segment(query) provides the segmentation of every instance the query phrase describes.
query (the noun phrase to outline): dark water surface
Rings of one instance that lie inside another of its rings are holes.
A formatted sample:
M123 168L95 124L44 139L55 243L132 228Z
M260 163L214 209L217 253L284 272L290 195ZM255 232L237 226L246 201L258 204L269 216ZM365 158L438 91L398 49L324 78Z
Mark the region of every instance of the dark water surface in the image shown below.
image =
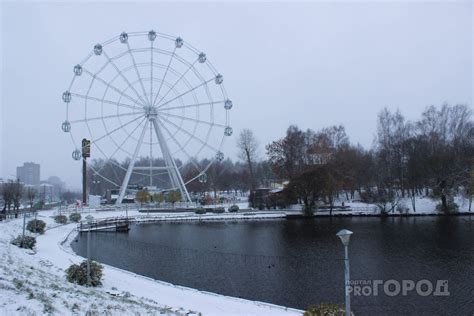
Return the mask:
M448 280L450 296L419 296L414 289L406 295L389 296L384 294L383 286L379 286L378 296L352 296L352 308L357 315L474 315L474 218L467 216L454 217L426 217L374 218L367 217L319 218L308 220L276 220L245 222L168 223L133 225L129 233L91 233L92 255L98 261L171 283L223 294L303 309L312 304L323 302L344 303L343 247L335 234L344 227L354 232L350 246L351 280L411 280L415 282L426 279L436 284L436 280ZM74 250L85 257L87 236L83 234L72 245Z

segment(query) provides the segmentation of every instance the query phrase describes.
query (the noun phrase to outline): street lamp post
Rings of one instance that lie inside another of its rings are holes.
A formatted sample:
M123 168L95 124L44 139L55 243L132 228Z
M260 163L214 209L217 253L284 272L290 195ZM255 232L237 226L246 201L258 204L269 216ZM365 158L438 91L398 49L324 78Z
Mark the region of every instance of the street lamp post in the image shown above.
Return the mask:
M24 245L25 237L26 219L26 213L24 209L23 210L23 225L22 234L21 247L25 246Z
M343 229L336 234L341 240L342 243L344 247L344 251L345 255L344 258L345 266L344 270L345 274L345 314L346 316L350 316L351 314L350 303L350 278L349 257L348 248L351 235L354 233L346 229Z
M90 215L89 214L86 218L88 224L87 243L87 285L90 286L91 286L91 275L90 256L90 234L92 221L93 217Z
M35 228L35 233L37 233L37 218L38 212L35 207L32 206L31 208L34 212L35 216L35 225L34 230Z

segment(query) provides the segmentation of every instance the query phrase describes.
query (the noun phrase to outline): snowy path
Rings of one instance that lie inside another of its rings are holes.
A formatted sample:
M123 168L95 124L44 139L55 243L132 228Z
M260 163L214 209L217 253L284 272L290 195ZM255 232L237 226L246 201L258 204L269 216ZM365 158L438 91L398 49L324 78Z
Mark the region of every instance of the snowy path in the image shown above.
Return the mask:
M158 314L162 312L169 314L188 314L191 310L191 315L199 313L206 315L301 315L303 311L268 304L203 292L158 281L110 266L105 265L103 286L95 290L70 284L66 281L64 271L70 264L80 262L82 258L74 254L68 245L74 234L75 223L50 229L37 238L37 254L30 254L26 251L9 244L10 240L21 232L22 220L18 219L10 222L0 222L0 254L1 258L0 275L0 314L28 314L33 311L38 314L52 311L60 314L76 312L82 314L87 311L108 312L115 314ZM47 222L47 227L56 226L51 218L52 212L46 211L38 218ZM95 218L116 216L118 212L91 212ZM114 297L106 292L123 293L130 292L130 297ZM29 293L34 291L33 298ZM64 242L69 235L69 241Z

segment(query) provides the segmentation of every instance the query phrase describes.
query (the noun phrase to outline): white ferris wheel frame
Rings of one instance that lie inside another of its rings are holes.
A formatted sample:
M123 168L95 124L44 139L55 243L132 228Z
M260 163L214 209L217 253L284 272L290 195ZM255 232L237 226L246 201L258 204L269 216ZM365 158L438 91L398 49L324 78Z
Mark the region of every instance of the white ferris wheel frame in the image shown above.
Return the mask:
M132 173L150 177L150 185L152 185L153 171L162 170L168 174L172 187L168 190L179 190L183 202L193 202L185 185L197 179L203 182L207 180L206 172L215 160L222 161L224 156L221 150L225 137L232 135L232 129L229 124L229 111L233 105L223 85L223 77L208 60L206 55L179 37L172 36L151 30L147 32L124 32L102 43L96 44L87 57L73 68L74 75L68 88L61 97L66 104L66 119L62 124L62 130L70 135L74 145L73 158L78 161L84 158L71 131L72 124L85 123L92 142L103 156L114 165L126 172L121 184L115 183L101 174L103 166L97 170L91 166L92 172L96 175L120 188L116 204L121 204L125 196ZM104 115L88 118L86 113L83 119L69 120L69 106L72 98L82 99L87 110L88 102L98 102L102 105L112 105L117 107L117 115ZM214 116L209 120L173 114L166 111L177 109L183 109L210 106L213 112L213 106L219 104L225 108L225 123L214 123ZM196 155L206 148L214 151L214 156L204 168L197 165L195 157L187 152L186 147L192 139L202 145ZM197 175L185 182L176 163L174 156L178 151L182 152L197 171ZM150 134L150 165L146 167L134 167L148 130ZM86 94L77 93L72 90L76 76L89 75L91 81ZM130 47L129 37L147 36L151 47L135 49ZM106 58L106 63L94 73L85 66L92 57L102 56ZM101 119L106 133L97 138L93 137L89 122ZM211 131L214 127L223 129L222 138L217 148L208 143ZM165 166L153 166L152 148L157 142L164 160ZM106 46L117 41L126 46L126 51L114 56L110 56ZM108 156L97 143L106 138L111 138L116 147L113 153ZM156 38L166 39L174 42L174 49L170 51L153 47ZM130 158L130 163L126 169L112 159L119 151L126 153ZM106 86L102 98L88 95L96 82ZM219 86L223 99L213 100L208 87L211 82ZM114 61L128 54L133 66L120 69ZM195 67L196 63L206 64L213 76L205 79ZM190 62L179 55L176 51L185 47L195 55L196 59ZM103 79L100 74L109 65L115 69L116 75L110 80ZM150 58L148 62L137 63L134 53L150 51ZM126 130L127 135L121 143L117 143L110 135L120 130ZM197 128L202 125L209 126L206 138L202 139L194 134ZM154 53L170 56L167 65L154 62ZM146 78L142 78L139 68L150 67L149 87L145 87ZM185 77L191 70L201 82L197 85L191 85ZM193 91L203 88L208 98L206 102L200 102ZM133 153L123 149L124 144L131 138L137 141ZM110 88L121 96L117 102L105 99ZM105 121L113 118L119 119L119 127L109 130ZM179 72L170 65L176 60L187 66L185 71ZM134 70L139 79L132 84L124 73ZM121 77L127 84L127 89L121 89L114 86L114 81ZM178 131L190 137L183 145L175 138ZM182 127L183 120L195 123L193 132ZM165 69L163 76L159 78L154 76L154 67ZM192 93L195 103L184 103L181 98ZM165 134L179 149L174 152L170 151ZM176 90L177 83L184 83L188 89L182 93ZM170 72L179 78L171 83L166 80ZM125 128L138 121L138 125L130 132ZM141 127L140 136L135 139L133 135ZM154 81L159 81L159 88L154 91ZM120 113L118 109L126 109L134 112ZM181 125L177 124L170 119L181 119ZM179 101L181 105L167 106L175 101ZM138 91L134 85L138 82L142 91ZM166 125L173 127L177 131L173 133ZM121 118L127 118L126 123L122 123ZM152 140L153 134L157 140L155 144ZM148 173L139 173L139 171L148 171ZM129 89L135 96L130 96ZM161 95L163 89L168 89ZM171 92L171 97L167 98Z

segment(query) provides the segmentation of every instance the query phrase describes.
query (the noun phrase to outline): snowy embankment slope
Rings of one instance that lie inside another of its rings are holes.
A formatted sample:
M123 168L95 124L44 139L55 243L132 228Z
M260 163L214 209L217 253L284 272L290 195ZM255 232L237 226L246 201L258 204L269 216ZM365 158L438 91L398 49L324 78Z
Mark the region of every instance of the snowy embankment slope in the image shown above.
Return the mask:
M36 254L9 244L11 239L21 233L22 225L21 219L0 223L0 314L38 314L45 313L68 314L75 313L84 314L88 311L121 315L126 314L186 314L191 315L201 313L205 315L301 315L301 311L268 304L229 297L203 292L158 281L123 270L105 265L104 272L103 286L99 288L88 288L66 282L65 271L70 264L79 262L84 259L73 253L69 246L69 242L75 235L75 223L57 227L51 217L52 211L40 212L38 218L46 222L48 230L37 238ZM96 218L115 216L120 212L90 212Z

